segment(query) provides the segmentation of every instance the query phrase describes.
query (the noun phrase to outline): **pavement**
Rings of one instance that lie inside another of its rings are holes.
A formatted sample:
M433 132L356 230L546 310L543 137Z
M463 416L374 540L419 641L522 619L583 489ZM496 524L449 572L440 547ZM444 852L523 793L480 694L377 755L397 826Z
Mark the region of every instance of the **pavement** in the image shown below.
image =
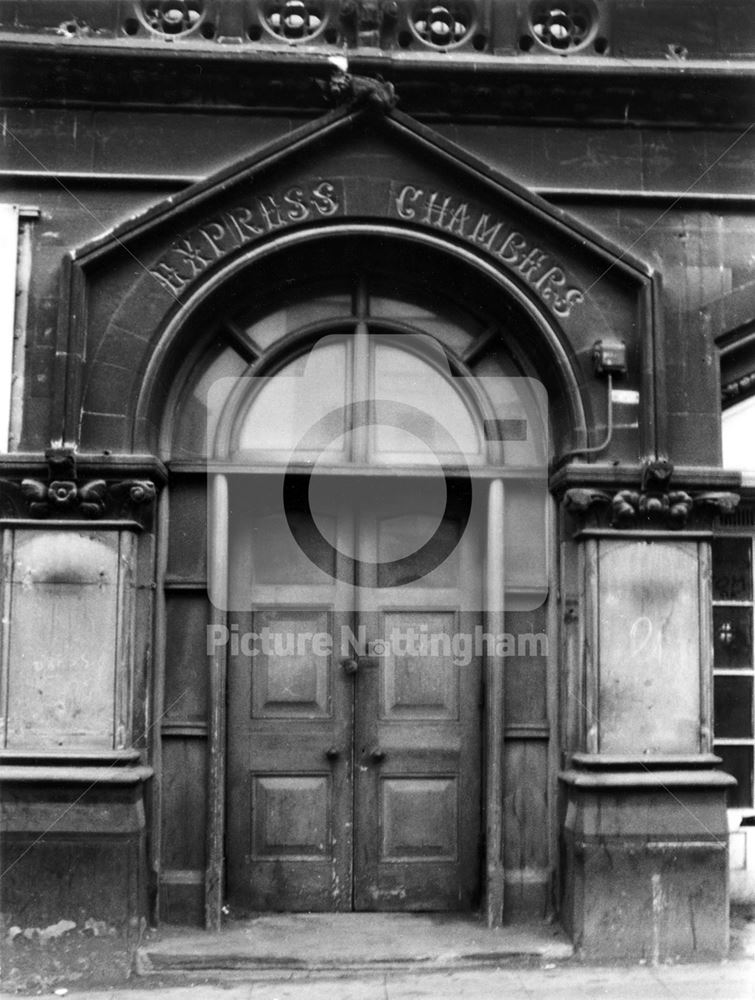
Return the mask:
M268 915L232 922L218 934L166 927L143 940L136 968L142 974L130 978L127 987L87 990L73 985L34 994L84 1000L377 1000L585 1000L755 1000L755 920L740 915L732 919L732 948L727 961L692 964L587 965L574 956L571 945L556 924L539 923L492 932L475 920L446 919L438 915Z
M755 996L755 961L745 960L701 965L617 968L578 966L529 969L484 969L378 973L341 976L302 974L290 974L282 978L227 983L219 986L198 983L173 987L87 992L69 991L66 995L73 1000L192 1000L542 1000L594 1000L599 997L614 1000L753 1000Z

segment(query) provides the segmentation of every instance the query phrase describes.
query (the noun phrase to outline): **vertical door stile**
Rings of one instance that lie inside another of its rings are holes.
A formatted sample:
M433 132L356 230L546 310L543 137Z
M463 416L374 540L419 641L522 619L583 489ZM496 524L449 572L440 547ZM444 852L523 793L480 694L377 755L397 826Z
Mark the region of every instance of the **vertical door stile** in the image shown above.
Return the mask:
M503 919L504 893L503 840L503 814L504 662L503 656L493 651L498 645L494 642L489 644L485 663L486 705L486 783L485 787L486 825L486 876L485 897L486 919L489 927L501 926ZM488 508L486 574L486 631L494 635L504 633L504 483L498 479L491 482L489 488Z
M207 929L216 931L220 927L223 898L223 862L225 791L225 701L227 646L215 647L210 659L210 700L208 744L208 825L207 864L205 882L205 924ZM228 483L225 475L217 474L212 477L212 522L209 528L209 562L208 573L212 598L210 621L212 625L226 626L228 601L228 568L229 516Z

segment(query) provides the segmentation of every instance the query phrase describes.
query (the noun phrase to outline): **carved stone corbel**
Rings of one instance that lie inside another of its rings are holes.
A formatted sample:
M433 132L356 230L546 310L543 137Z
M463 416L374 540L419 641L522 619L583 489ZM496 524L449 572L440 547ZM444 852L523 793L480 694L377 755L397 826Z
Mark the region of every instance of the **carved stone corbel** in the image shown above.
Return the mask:
M728 492L704 492L691 494L683 490L670 488L674 467L669 460L658 460L646 464L643 470L639 489L622 489L611 495L603 490L588 488L571 488L565 492L563 503L566 510L573 514L584 516L593 510L596 518L605 520L606 511L610 527L622 529L643 527L679 529L686 527L694 511L731 515L739 501L739 495Z
M712 508L718 515L731 515L736 509L740 501L740 496L732 492L705 492L694 495L692 503L696 506Z
M334 66L331 77L326 86L328 94L332 102L337 105L345 105L353 109L362 107L385 114L389 112L395 107L397 100L395 89L391 83L379 77L375 78L353 75L346 70Z
M568 512L574 514L585 514L593 508L608 505L611 501L611 496L606 492L601 490L586 488L571 488L564 493L563 504Z
M109 487L109 492L114 507L120 516L133 516L135 507L147 507L152 503L156 495L156 486L151 480L133 479L127 479L113 483Z
M57 449L46 452L49 472L49 482L25 477L20 483L9 480L0 480L0 516L12 519L31 517L40 519L50 517L61 519L85 518L95 520L103 518L144 520L144 516L136 517L139 509L145 514L157 494L156 487L152 480L131 478L113 482L100 478L78 483L75 454L69 449Z

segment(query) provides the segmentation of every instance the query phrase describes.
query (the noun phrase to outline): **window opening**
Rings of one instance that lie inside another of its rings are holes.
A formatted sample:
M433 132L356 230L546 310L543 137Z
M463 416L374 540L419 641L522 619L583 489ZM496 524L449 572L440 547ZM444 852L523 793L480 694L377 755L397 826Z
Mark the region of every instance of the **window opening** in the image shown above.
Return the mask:
M746 826L755 823L755 795L753 759L755 751L755 704L754 699L755 665L753 639L754 586L753 573L753 538L733 535L715 538L712 545L713 562L714 750L723 760L723 767L737 779L738 785L730 792L729 807L739 811L739 821L746 820Z

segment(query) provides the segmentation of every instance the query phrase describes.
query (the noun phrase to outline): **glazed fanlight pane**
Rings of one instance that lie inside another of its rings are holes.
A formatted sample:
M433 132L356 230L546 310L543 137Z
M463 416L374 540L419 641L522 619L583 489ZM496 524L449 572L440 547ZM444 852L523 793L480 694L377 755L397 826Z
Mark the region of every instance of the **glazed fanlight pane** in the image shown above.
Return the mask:
M370 298L369 309L371 318L391 320L429 335L461 357L473 342L479 330L470 329L469 316L448 316L450 310L445 309L443 315L429 304L419 304L381 295L375 295Z
M248 365L233 348L227 347L214 357L204 370L194 385L192 392L183 403L175 430L174 457L185 457L212 454L219 413L213 408L208 408L208 393L214 383L221 379L237 378L242 376Z
M337 412L346 405L349 380L348 362L350 351L348 343L331 341L317 345L309 354L303 355L287 365L273 378L261 380L251 386L254 398L243 422L238 438L238 450L243 453L270 451L292 453L306 435L308 452L317 451L341 453L344 448L343 439L337 435L346 433L345 414ZM327 426L319 423L329 417Z
M391 344L378 343L373 346L373 391L375 399L398 401L412 408L412 413L402 417L400 427L381 422L375 426L372 440L376 458L395 461L408 460L423 463L434 463L440 459L466 461L482 456L483 446L477 422L466 403L451 384L450 374L443 374L422 358Z
M353 433L363 421L361 407L342 412L342 408L363 402L367 407L369 429L367 459L392 463L406 461L415 465L482 462L485 455L479 419L454 385L450 372L445 373L411 351L370 338L368 354L361 363L369 372L352 371L354 350L352 342L327 337L272 377L248 382L254 395L238 434L237 451L242 454L268 453L307 461L322 454L325 461L336 458L347 461L359 460ZM366 395L353 388L369 374Z
M348 317L351 313L351 296L349 292L317 296L288 304L249 325L247 332L253 343L259 350L266 350L282 338L304 326L333 319Z

